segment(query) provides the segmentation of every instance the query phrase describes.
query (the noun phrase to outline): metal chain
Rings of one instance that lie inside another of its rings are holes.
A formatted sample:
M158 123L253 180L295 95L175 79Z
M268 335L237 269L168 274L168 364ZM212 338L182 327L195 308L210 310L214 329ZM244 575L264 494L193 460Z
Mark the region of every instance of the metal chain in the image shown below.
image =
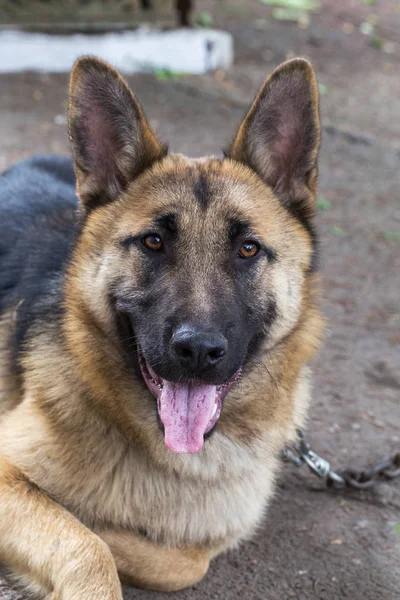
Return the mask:
M289 462L298 467L300 467L306 464L312 472L320 478L325 479L328 487L335 488L342 488L349 487L355 489L361 490L370 488L378 483L381 479L392 480L400 475L400 451L379 463L375 467L364 469L357 469L353 467L342 467L334 471L329 462L311 450L310 446L305 439L304 434L302 430L298 430L299 439L297 443L286 447L281 453L281 457L285 462Z

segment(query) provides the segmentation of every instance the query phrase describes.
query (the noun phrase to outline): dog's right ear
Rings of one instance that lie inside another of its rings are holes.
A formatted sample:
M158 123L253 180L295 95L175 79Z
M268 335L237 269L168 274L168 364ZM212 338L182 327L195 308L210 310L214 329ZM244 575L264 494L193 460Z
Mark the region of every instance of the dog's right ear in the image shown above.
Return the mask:
M69 132L75 163L77 182L77 191L83 205L87 211L114 200L120 196L130 182L142 172L167 154L167 148L159 142L151 129L139 104L126 83L116 70L103 61L93 57L81 57L75 64L71 73L69 101Z

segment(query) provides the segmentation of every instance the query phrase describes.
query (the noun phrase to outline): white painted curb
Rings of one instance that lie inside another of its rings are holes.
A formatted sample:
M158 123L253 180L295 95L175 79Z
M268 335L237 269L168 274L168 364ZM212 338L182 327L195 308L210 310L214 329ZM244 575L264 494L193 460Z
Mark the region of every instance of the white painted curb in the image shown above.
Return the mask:
M200 74L217 69L225 69L231 67L233 60L233 41L230 33L209 29L191 30L187 29L159 32L143 28L134 31L89 35L84 34L62 35L54 35L16 31L0 31L0 72L36 71L47 72L69 72L74 61L80 56L87 54L94 55L104 59L125 73L165 69L180 73Z

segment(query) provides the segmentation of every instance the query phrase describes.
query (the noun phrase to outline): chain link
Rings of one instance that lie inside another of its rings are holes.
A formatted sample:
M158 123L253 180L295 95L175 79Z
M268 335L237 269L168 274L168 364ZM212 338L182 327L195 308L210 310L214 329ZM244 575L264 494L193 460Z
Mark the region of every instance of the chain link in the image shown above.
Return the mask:
M388 480L392 480L400 476L400 451L379 463L374 467L362 470L351 467L344 467L340 468L336 471L345 481L347 486L356 489L367 489L376 485L379 481L384 479Z
M328 487L335 488L342 488L347 487L360 490L371 488L377 484L381 479L392 480L400 476L400 451L379 463L374 467L361 470L353 467L342 467L334 471L329 462L314 452L306 441L302 430L298 430L298 441L295 445L287 446L281 453L281 457L285 462L289 462L298 467L300 467L306 464L312 472L320 478L325 479Z

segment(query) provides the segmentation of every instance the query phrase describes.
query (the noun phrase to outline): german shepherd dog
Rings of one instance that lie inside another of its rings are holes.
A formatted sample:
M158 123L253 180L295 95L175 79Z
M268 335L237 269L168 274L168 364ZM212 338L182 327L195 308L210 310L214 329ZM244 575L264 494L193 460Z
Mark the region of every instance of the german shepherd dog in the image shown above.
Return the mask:
M318 348L323 327L320 314L314 224L319 138L318 94L314 72L307 61L296 58L278 67L266 81L222 158L191 159L179 154L169 154L149 126L141 107L119 73L99 59L84 56L74 65L70 85L69 130L75 163L64 157L36 157L12 167L1 176L0 299L1 318L0 423L0 560L11 577L35 597L56 600L121 600L121 582L149 589L171 591L195 584L206 574L211 558L252 534L262 518L273 490L283 443L294 438L304 420L309 398L309 363Z

